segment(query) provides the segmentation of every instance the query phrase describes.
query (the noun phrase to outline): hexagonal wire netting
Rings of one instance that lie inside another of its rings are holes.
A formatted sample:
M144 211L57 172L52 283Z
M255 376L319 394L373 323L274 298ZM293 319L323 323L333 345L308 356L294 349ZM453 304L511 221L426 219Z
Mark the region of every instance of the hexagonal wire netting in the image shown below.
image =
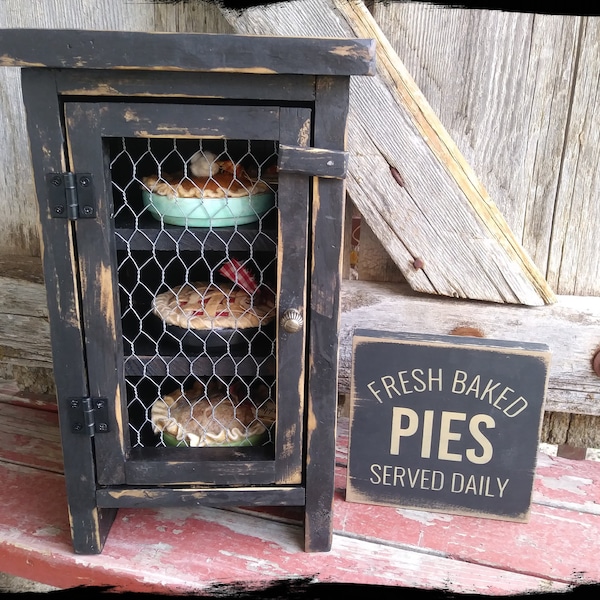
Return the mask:
M275 351L274 326L277 267L277 142L267 141L141 138L115 138L107 141L113 189L118 275L131 447L182 446L198 447L264 445L273 442L275 415Z

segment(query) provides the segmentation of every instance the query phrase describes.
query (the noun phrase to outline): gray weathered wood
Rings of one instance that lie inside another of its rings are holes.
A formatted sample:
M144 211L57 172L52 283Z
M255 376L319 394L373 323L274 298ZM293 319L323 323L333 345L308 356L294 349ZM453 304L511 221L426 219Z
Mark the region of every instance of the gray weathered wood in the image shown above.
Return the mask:
M1 68L0 73L0 121L2 129L0 140L0 203L3 217L0 223L0 253L5 254L40 256L39 222L25 119L20 86L19 68ZM4 0L0 7L0 28L60 28L65 26L82 29L152 31L154 26L154 4L149 2L131 2L127 0L28 0L27 10L19 0Z
M591 360L600 344L600 298L588 297L560 296L556 304L544 307L526 307L491 305L487 303L436 298L415 293L405 284L346 281L343 286L340 346L339 391L347 394L350 389L351 351L352 333L357 327L390 331L447 335L458 327L471 328L479 331L486 338L492 339L547 343L552 353L545 410L593 415L600 415L600 377L596 376L591 367Z
M225 15L238 33L251 34L352 37L374 37L377 41L378 72L375 78L357 78L352 80L348 140L350 159L348 189L353 201L396 263L413 289L436 294L490 300L497 302L537 305L554 301L554 295L537 269L519 245L503 218L435 115L401 62L362 3L343 0L304 0L248 9L242 13L225 11ZM425 269L412 269L415 257L421 257L427 265Z
M375 18L457 145L478 174L515 234L557 294L596 295L600 293L600 264L595 255L600 214L597 201L599 182L597 171L599 97L596 92L600 66L598 44L600 21L594 17L441 8L425 3L375 2L372 10Z
M591 448L595 449L600 448L600 416L596 416L573 414L561 412L549 412L544 415L544 420L541 435L542 440L550 444L563 445L567 444L571 447L580 449Z

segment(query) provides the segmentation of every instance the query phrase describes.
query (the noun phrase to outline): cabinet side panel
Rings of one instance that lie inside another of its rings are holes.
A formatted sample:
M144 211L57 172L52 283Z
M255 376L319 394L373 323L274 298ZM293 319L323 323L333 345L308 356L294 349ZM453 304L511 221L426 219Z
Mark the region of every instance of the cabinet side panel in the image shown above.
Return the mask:
M337 408L337 375L340 283L341 277L341 250L343 233L345 184L343 180L315 178L313 187L311 295L310 299L309 380L307 415L305 546L307 551L326 551L330 549L332 537L332 512L334 485L336 414ZM347 78L318 77L314 122L314 143L317 148L333 150L345 150L345 145L349 90Z
M91 439L87 436L70 432L69 415L70 398L86 398L88 394L86 368L79 307L76 261L74 251L72 226L67 220L51 218L46 191L45 173L65 171L64 137L60 120L60 109L53 72L25 68L22 73L22 83L31 147L31 154L40 213L44 270L49 314L55 378L59 411L71 529L75 551L79 553L100 553L115 514L115 510L98 510L95 503L95 471Z

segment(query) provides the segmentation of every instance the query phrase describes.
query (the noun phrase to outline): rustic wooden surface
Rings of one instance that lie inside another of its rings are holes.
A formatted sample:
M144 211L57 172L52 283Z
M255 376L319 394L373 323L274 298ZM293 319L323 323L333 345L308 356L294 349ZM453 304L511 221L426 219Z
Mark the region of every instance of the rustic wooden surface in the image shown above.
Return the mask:
M47 304L40 259L31 257L0 257L0 362L4 365L7 377L17 379L24 390L39 392L52 392L54 388L53 378L50 373L52 362Z
M328 582L436 589L490 595L522 594L530 591L559 592L579 583L600 581L600 568L594 551L600 534L600 463L592 461L570 461L539 453L530 522L525 524L345 502L348 420L342 419L338 427L333 545L329 553L303 553L300 513L292 509L221 509L202 507L191 509L120 509L102 555L79 556L72 553L55 413L24 406L10 396L15 389L5 385L0 388L0 409L4 426L0 429L0 503L0 561L3 571L63 588L85 585L114 585L118 591L209 593L221 584L220 593L257 589L303 577L316 584Z
M470 327L491 338L537 341L550 344L553 354L550 366L550 386L548 394L547 414L542 439L550 443L596 448L600 446L600 436L598 400L600 391L600 378L591 370L591 358L600 345L597 333L600 322L600 306L597 298L560 296L557 304L544 308L510 307L452 299L438 299L414 293L403 283L390 283L343 280L342 285L342 304L339 381L338 389L341 394L349 394L351 333L356 326L370 326L374 328L425 333L446 334L458 327ZM43 366L41 377L51 382L51 355L47 317L34 317L37 311L47 312L44 285L29 281L25 284L31 301L21 303L20 308L26 318L39 320L38 332L45 331L45 347L37 346L36 361ZM22 285L9 278L0 278L0 296L7 297L16 286L19 290ZM11 326L8 335L11 339L19 339L18 331ZM23 261L18 257L12 257L14 266ZM31 369L31 356L27 368ZM22 346L29 348L29 344L25 342ZM47 389L35 389L41 393ZM4 361L15 360L4 357Z
M370 75L374 73L374 41L369 39L342 39L324 38L307 40L301 37L263 36L258 45L255 36L184 33L170 34L163 32L117 32L40 28L24 30L9 28L0 31L0 66L94 69L148 69L166 71L278 74L351 75ZM144 54L131 50L144 47ZM312 60L307 60L307 54L312 53Z
M596 253L600 210L596 201L600 179L596 168L599 124L599 99L596 90L600 67L598 44L600 21L595 17L556 15L465 9L445 9L426 3L374 2L372 9L375 18L438 116L487 189L514 232L557 294L598 295L600 291L600 268Z
M551 349L550 373L545 410L593 415L600 415L600 378L592 371L591 360L599 346L598 332L600 328L600 298L590 297L561 296L555 305L542 307L493 306L475 301L451 301L414 293L404 284L347 281L343 287L342 307L342 321L340 337L340 392L347 393L350 388L351 352L352 334L356 327L378 330L448 335L458 327L475 329L481 338L546 343Z
M347 182L349 195L414 290L435 294L490 300L497 302L537 305L554 301L554 295L535 266L524 252L474 173L461 155L393 50L362 3L333 0L305 0L248 9L241 14L236 11L225 11L226 18L242 34L321 36L375 38L377 43L377 76L370 78L353 78L348 128L349 172ZM415 258L424 260L423 268L413 268Z
M595 252L598 209L593 200L597 195L596 139L598 112L595 84L600 63L597 57L598 20L593 17L525 14L432 6L428 3L371 2L375 18L439 118L542 273L557 294L597 294L600 288ZM85 29L140 31L234 32L214 2L131 2L127 0L29 0L29 11L23 11L19 0L4 0L0 14L0 27L71 27ZM40 256L37 216L17 68L0 69L0 106L9 128L0 142L0 169L4 179L0 200L4 217L0 226L0 253ZM586 221L577 221L585 213Z
M2 137L0 144L0 171L3 175L4 184L0 197L4 217L0 223L1 253L40 256L41 251L38 227L39 222L25 120L20 84L19 68L1 68L0 73L0 109L4 123L10 123L10 129ZM24 11L18 1L2 2L0 13L0 28L61 28L68 22L70 27L83 29L152 31L154 20L154 7L152 3L132 3L126 0L117 1L105 0L100 2L84 0L31 0L28 11Z

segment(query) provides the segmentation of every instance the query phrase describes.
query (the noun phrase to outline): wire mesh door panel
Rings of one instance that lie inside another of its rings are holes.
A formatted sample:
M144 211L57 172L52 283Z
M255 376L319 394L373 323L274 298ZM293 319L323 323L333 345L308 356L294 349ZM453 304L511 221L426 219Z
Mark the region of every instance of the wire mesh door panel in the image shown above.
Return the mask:
M298 145L304 139L310 114L309 110L272 107L142 105L73 103L66 106L72 168L94 174L98 197L98 220L75 225L82 276L82 293L90 380L100 396L114 399L111 433L95 437L99 482L159 485L174 483L237 485L301 482L305 328L303 318L306 299L309 178L277 172L279 142ZM278 325L282 314L291 311L299 320L298 331L291 334Z

